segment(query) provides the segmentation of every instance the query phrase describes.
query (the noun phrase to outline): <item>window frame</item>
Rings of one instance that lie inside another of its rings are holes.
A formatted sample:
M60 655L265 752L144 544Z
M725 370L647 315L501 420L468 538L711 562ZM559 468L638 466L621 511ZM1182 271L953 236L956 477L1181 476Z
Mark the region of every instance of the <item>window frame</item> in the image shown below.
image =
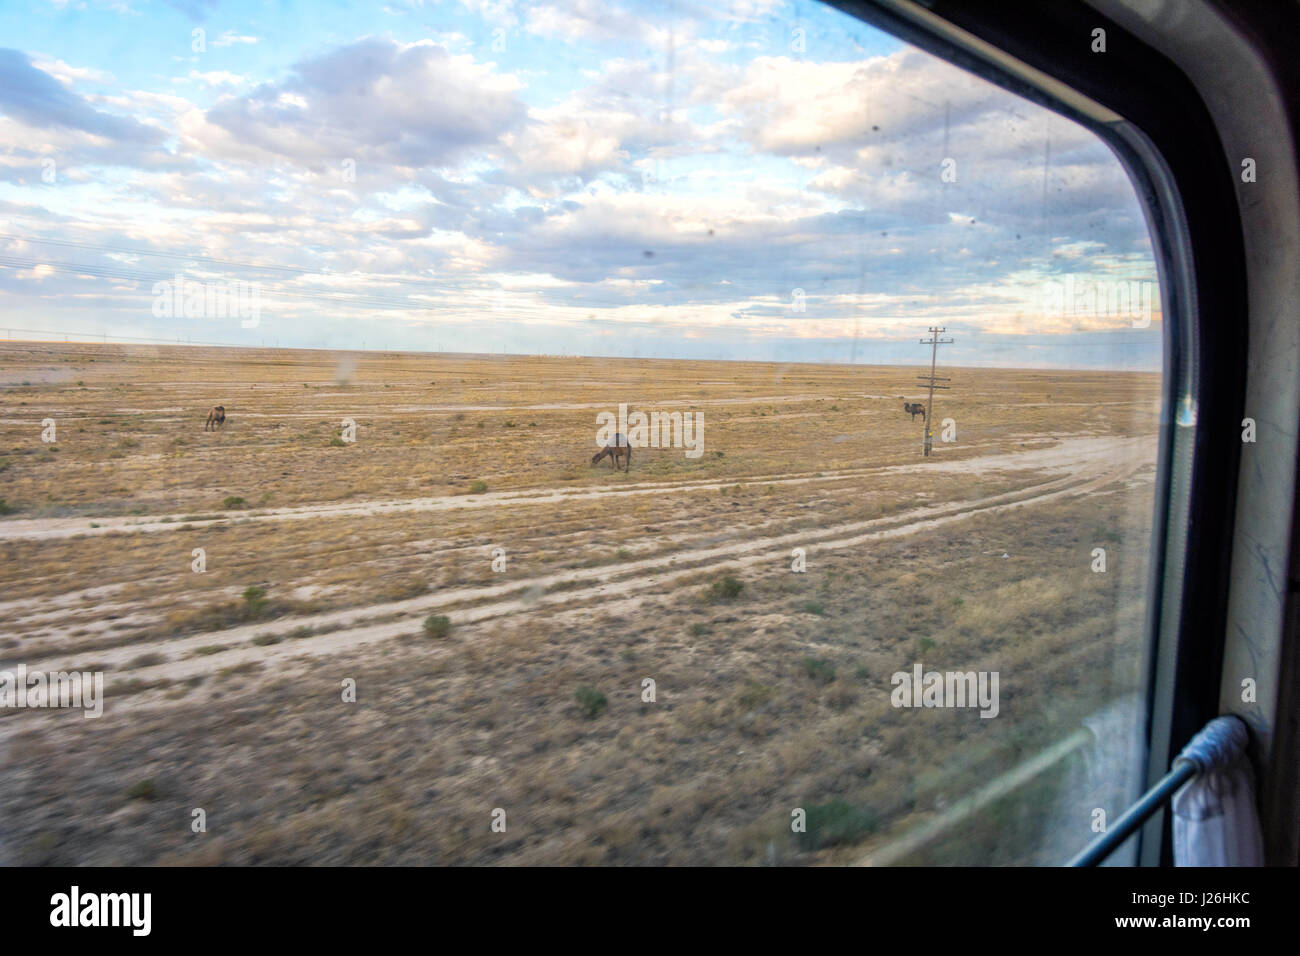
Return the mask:
M1244 239L1226 153L1210 112L1192 83L1175 64L1120 25L1078 0L1042 4L1027 0L976 6L953 0L932 0L923 7L908 0L826 0L830 5L1090 129L1109 146L1126 169L1147 217L1162 292L1164 375L1147 614L1146 787L1164 775L1177 751L1219 711L1219 691L1228 614L1230 571L1247 372L1247 290ZM1137 858L1142 865L1170 865L1172 853L1167 816L1162 810L1137 835ZM1106 30L1107 54L1091 53L1092 30Z

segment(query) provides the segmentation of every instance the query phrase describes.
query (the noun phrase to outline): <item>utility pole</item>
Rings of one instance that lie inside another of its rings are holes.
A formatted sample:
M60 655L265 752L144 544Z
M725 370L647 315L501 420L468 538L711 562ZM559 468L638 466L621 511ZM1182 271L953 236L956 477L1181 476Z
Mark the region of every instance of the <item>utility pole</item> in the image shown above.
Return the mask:
M942 382L949 382L950 378L936 378L937 347L941 344L953 344L953 339L940 339L939 336L946 331L946 327L930 327L931 338L927 340L920 340L920 344L930 344L932 348L932 362L930 376L918 376L919 381L929 386L929 394L925 416L924 455L928 457L931 453L932 443L932 417L934 389L947 389L951 386L937 383Z

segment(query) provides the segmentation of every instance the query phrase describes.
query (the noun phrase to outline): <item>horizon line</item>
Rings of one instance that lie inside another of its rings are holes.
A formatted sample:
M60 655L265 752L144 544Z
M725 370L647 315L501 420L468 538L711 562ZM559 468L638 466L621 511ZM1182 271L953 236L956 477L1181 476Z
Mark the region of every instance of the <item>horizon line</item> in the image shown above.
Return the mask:
M221 349L281 352L314 352L385 355L438 356L454 356L470 358L530 358L570 360L715 363L738 363L772 365L795 365L861 368L928 368L928 364L922 361L915 364L888 362L865 363L806 360L786 360L731 358L679 358L656 356L629 356L585 354L492 352L476 352L453 350L429 351L418 350L284 346L258 346L203 342L170 342L139 337L107 336L107 338L130 339L134 341L82 341L47 339L2 339L0 345L93 346L103 348L111 345L122 348ZM1135 374L1163 374L1163 368L1143 368L1108 366L1079 366L979 365L942 364L945 369L1064 372L1105 372ZM95 333L67 333L91 336Z

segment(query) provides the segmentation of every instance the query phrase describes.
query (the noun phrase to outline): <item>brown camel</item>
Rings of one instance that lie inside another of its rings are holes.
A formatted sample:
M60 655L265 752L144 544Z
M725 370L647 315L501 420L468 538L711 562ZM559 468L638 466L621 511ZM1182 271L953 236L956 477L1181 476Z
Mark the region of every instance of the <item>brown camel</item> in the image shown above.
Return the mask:
M225 408L221 405L210 408L204 428L205 432L210 429L214 431L225 423Z
M630 470L631 449L625 437L620 433L614 436L613 444L606 446L593 457L591 462L593 466L607 456L610 458L612 466L618 470L618 458L626 456L625 470Z
M917 413L920 414L925 421L925 409L923 403L911 403L904 401L904 412L911 414L913 422Z

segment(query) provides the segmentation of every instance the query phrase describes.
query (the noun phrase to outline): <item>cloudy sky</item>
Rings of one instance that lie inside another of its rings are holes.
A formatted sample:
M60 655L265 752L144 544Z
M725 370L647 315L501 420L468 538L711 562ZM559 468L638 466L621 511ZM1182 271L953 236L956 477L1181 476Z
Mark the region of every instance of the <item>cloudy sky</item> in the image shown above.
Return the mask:
M353 5L310 0L39 0L0 8L0 313L15 338L80 335L229 344L911 364L929 359L918 340L932 324L950 330L944 361L961 365L1158 368L1161 311L1147 230L1132 187L1112 153L1089 132L816 2L620 3L616 0L405 0ZM256 283L258 318L158 315L158 282L178 276L216 288Z

